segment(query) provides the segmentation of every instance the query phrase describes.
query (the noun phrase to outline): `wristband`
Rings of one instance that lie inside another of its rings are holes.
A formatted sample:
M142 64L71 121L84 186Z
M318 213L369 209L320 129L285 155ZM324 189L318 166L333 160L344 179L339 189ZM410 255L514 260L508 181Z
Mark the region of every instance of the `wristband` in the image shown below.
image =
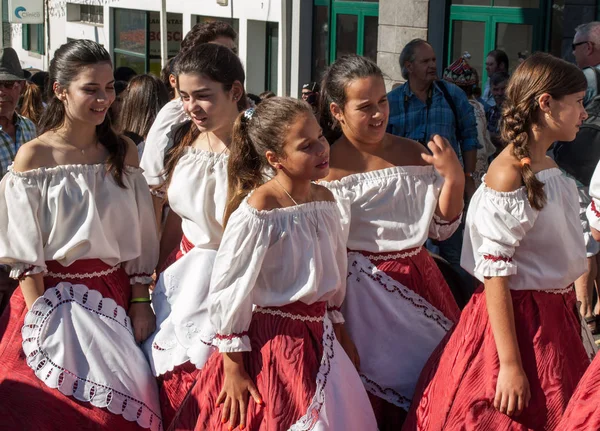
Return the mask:
M130 303L150 303L152 302L150 298L144 297L137 297L135 298L131 298Z

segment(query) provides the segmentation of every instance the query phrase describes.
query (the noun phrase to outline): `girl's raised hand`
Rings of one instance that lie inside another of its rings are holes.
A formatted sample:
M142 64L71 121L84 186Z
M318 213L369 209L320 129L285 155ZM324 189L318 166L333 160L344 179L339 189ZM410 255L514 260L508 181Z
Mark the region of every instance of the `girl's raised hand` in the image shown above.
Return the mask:
M217 406L223 403L222 418L222 424L229 422L229 430L232 430L238 426L240 430L245 429L247 416L247 409L250 395L258 405L262 405L262 399L254 383L244 369L242 353L227 353L223 355L225 376L222 390L219 395L216 402Z
M428 146L432 153L431 155L423 153L421 156L423 160L434 167L444 179L448 180L457 179L463 176L463 170L456 153L452 147L446 139L438 135L434 135L431 141L429 141Z

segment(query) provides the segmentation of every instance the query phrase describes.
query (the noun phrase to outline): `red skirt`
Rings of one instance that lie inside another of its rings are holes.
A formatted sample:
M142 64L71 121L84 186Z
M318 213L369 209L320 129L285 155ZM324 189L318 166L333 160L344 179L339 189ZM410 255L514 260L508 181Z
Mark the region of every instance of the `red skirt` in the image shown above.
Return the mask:
M323 353L322 339L324 330L323 321L300 320L282 316L282 313L315 318L322 318L326 311L326 304L322 302L309 305L298 302L281 307L262 309L266 312L254 312L248 334L253 350L244 354L244 363L246 371L255 383L263 401L263 405L257 405L250 396L246 424L246 428L253 431L287 430L306 413L314 395L317 384L316 379ZM224 377L222 354L214 353L201 372L188 398L182 406L172 427L175 430L229 430L229 424L221 424L221 406L215 406L217 398L222 388Z
M567 431L595 431L600 430L600 356L597 356L585 373L576 389L558 426L556 430Z
M580 336L580 324L575 307L575 293L570 289L566 294L529 290L521 291L511 291L518 341L522 363L530 385L531 399L528 407L517 417L511 418L497 411L493 405L499 368L499 362L495 342L489 322L484 291L481 286L475 293L463 312L458 324L430 358L420 377L408 418L403 430L451 431L456 430L555 430L557 426L571 396L589 364L589 360Z
M164 429L168 429L177 411L183 402L190 389L196 380L200 370L196 368L194 364L187 362L177 366L172 370L158 377L161 408ZM172 264L189 252L194 246L184 235L182 238L180 249L174 250L165 264L163 271Z
M25 431L76 430L143 430L136 422L130 422L122 416L62 394L59 390L50 388L34 374L27 364L22 347L21 331L27 310L21 289L19 287L12 296L9 307L0 318L0 327L7 326L6 331L0 343L0 429ZM110 274L84 279L88 288L99 291L102 295L113 299L127 311L130 294L130 281L124 269L120 268ZM81 279L69 278L69 274L98 272L110 270L110 266L97 259L76 261L70 267L64 267L55 261L47 262L47 270L52 275L44 278L45 289L51 288L62 281L80 283Z

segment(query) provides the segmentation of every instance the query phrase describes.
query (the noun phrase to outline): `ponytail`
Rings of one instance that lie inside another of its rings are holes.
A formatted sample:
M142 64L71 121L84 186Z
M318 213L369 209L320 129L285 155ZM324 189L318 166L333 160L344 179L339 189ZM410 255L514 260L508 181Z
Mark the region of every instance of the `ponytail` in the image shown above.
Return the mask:
M542 210L546 202L546 196L544 190L544 183L537 179L531 167L530 162L526 163L524 159L530 158L528 129L529 131L531 127L531 120L537 105L533 102L527 103L522 106L516 106L512 104L507 100L506 105L503 111L502 126L502 136L505 141L513 144L512 154L521 162L521 173L523 182L526 188L528 199L530 204L535 210Z
M248 134L248 124L252 118L252 111L248 110L238 116L234 124L228 164L228 195L224 218L224 227L225 227L231 215L251 191L263 184L263 171L265 167L263 159L257 151Z

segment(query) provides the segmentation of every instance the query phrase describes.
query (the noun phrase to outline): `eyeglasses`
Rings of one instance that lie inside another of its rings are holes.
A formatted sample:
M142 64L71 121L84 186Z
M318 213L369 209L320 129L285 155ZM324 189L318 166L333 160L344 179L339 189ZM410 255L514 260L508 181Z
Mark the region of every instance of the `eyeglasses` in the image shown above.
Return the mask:
M576 47L580 45L588 43L593 44L592 42L588 41L581 41L583 42L573 43L572 44L572 50L575 51Z
M13 88L17 81L0 81L0 88L11 89Z

